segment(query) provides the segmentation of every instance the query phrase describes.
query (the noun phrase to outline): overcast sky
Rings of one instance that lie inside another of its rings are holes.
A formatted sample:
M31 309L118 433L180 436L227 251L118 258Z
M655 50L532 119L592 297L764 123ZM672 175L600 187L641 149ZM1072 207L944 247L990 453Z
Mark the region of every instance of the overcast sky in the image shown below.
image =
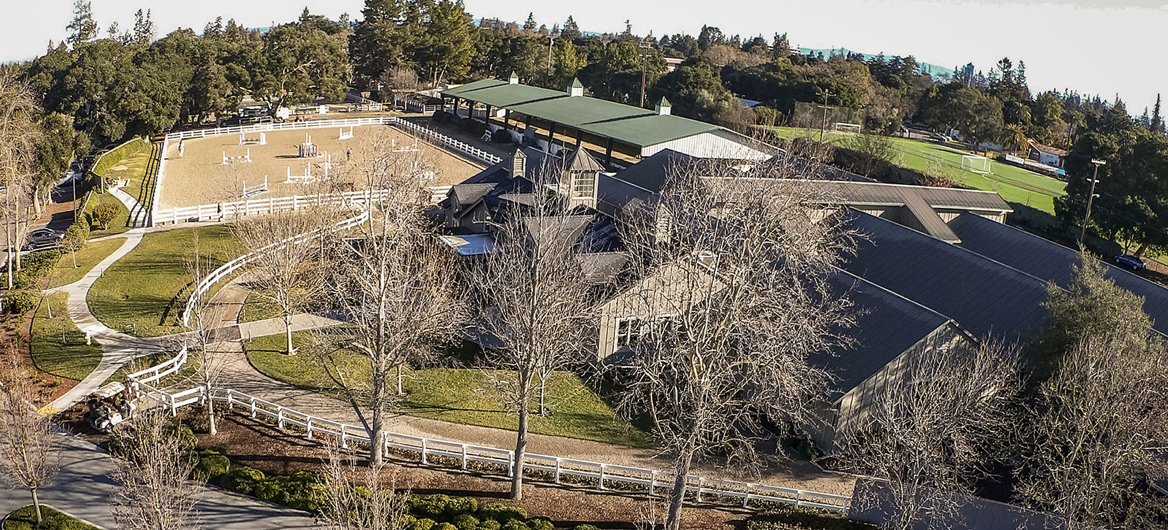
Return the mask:
M985 72L1001 57L1025 61L1032 91L1069 88L1110 99L1119 93L1134 115L1153 104L1158 92L1168 92L1168 68L1164 66L1165 32L1168 28L1168 0L1064 0L1056 4L1045 0L985 0L977 2L838 0L737 0L656 2L617 0L594 0L584 3L561 0L463 0L474 17L494 17L522 22L532 10L538 22L551 26L572 14L583 31L622 31L627 18L637 34L671 34L684 31L696 36L703 24L718 26L726 35L764 35L768 40L776 32L787 32L793 45L812 48L842 47L861 52L916 56L918 60L950 68L970 62ZM254 28L294 20L303 8L335 18L344 11L359 19L363 0L238 1L208 0L189 2L134 0L92 0L95 16L103 29L116 20L123 29L132 25L134 10L150 8L160 35L182 26L200 30L209 21L220 15ZM48 42L63 40L71 16L72 0L3 0L6 9L0 21L0 61L28 59L43 53Z

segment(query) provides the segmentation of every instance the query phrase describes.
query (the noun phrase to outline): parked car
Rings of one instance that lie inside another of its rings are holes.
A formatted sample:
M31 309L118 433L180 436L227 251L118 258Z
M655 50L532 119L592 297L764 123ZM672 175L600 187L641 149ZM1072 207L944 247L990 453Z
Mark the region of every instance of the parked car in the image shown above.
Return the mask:
M44 228L29 231L25 247L27 249L47 248L59 246L60 243L64 236L64 233L52 229Z
M1119 255L1114 258L1114 262L1118 265L1133 270L1146 270L1146 264L1138 257L1127 255Z

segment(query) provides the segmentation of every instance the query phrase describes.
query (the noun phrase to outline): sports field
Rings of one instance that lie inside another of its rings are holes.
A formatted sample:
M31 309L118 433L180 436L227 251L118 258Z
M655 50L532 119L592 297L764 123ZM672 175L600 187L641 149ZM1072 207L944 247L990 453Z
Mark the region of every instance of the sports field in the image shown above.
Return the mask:
M962 156L971 153L928 142L899 138L890 138L894 152L891 163L924 172L939 171L960 184L980 190L995 191L1007 201L1021 203L1053 214L1053 198L1066 194L1065 182L1004 163L992 161L989 174L981 174L961 169ZM810 137L818 139L818 130L782 127L775 127L782 138ZM827 139L835 143L847 138L849 134L828 132Z
M166 154L166 163L159 190L159 210L248 199L264 199L361 189L358 166L385 151L400 150L434 173L428 186L447 186L462 182L482 169L462 158L424 142L417 141L417 153L408 152L415 144L415 138L402 131L387 126L372 125L353 128L353 139L340 140L338 128L326 128L264 132L266 145L255 143L239 146L239 134L184 140L181 157L178 142L170 142ZM321 156L313 158L298 158L298 147L310 138ZM314 179L308 183L298 180L289 181L288 174L304 176L307 169ZM223 164L224 156L231 158L250 156L251 162L239 160ZM324 165L331 160L329 180L324 181ZM244 135L246 140L259 140L259 132ZM245 187L254 191L244 196ZM260 192L266 182L267 192Z

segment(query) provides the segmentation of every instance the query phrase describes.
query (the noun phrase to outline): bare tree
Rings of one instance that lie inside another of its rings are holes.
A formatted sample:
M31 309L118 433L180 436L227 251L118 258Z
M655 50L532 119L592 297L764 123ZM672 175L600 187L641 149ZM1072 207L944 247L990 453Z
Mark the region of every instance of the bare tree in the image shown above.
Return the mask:
M629 346L635 354L613 370L624 393L619 409L626 417L650 416L654 434L674 460L675 481L666 518L666 529L677 530L690 471L695 459L716 453L732 462L757 460L753 442L764 433L763 418L800 424L811 421L810 403L825 390L828 374L808 363L809 355L826 350L838 340L830 330L850 325L849 302L831 289L829 277L840 253L848 248L851 240L837 216L826 215L821 198L796 167L782 159L755 166L749 179L730 165L712 163L672 168L652 214L632 216L622 235L630 255L631 276L639 280L617 298L624 318L617 322L617 343Z
M304 309L320 292L318 263L315 259L318 246L306 243L311 233L324 231L327 224L322 224L322 218L316 210L300 211L281 210L275 213L237 223L233 229L236 236L248 250L256 252L256 256L249 265L256 293L279 310L285 325L286 353L292 355L296 353L292 337L292 317Z
M3 367L0 371L0 467L3 471L5 481L29 490L34 504L38 524L43 521L37 491L50 483L59 471L61 450L57 435L49 418L38 413L34 404L38 397L34 387L30 385L26 370L22 367L14 346L10 346L3 360Z
M349 395L358 414L363 416L360 402L368 403L371 412L367 422L372 441L372 462L381 464L384 448L382 441L388 412L394 406L395 396L402 395L403 369L423 363L435 356L438 348L448 340L460 311L454 283L450 253L429 229L422 211L430 197L419 180L426 167L415 153L394 152L378 139L358 156L355 165L369 189L387 190L383 198L373 201L370 222L355 228L352 241L340 244L336 262L331 266L328 285L334 304L350 320L345 325L320 331L317 357L329 374ZM357 363L347 362L354 353L362 359ZM388 385L396 375L396 393Z
M1030 505L1049 510L1068 519L1074 528L1151 528L1168 516L1168 506L1160 499L1153 499L1143 484L1145 473L1157 465L1157 445L1161 445L1168 422L1168 356L1159 340L1112 334L1085 338L1062 358L1054 375L1041 385L1036 402L1032 405L1023 436L1023 465L1019 474L1019 496Z
M376 463L366 466L358 466L358 459L355 453L341 449L331 437L327 442L328 458L321 480L324 488L322 505L316 526L330 530L397 530L407 512L407 494L397 494L392 488L385 489L385 481L392 481L384 463Z
M184 530L199 527L197 514L194 506L202 490L202 482L187 480L197 463L187 453L194 447L183 447L183 437L177 435L175 426L171 425L164 408L155 408L139 413L135 420L119 424L115 429L117 451L116 468L112 476L121 485L114 498L113 516L122 530Z
M934 339L903 361L900 372L876 391L874 399L859 418L845 425L841 433L844 459L854 471L886 481L889 527L896 530L919 528L920 521L946 528L956 520L961 501L971 495L974 481L984 476L984 465L992 456L989 448L1000 447L1017 421L1012 411L1021 386L1019 358L1016 350L995 341L974 345L958 337Z
M200 386L207 392L204 407L207 414L210 435L217 436L217 425L214 407L214 401L210 399L211 391L216 385L226 366L227 360L226 355L215 347L217 341L215 336L216 328L221 327L225 316L223 306L214 303L208 293L195 291L190 295L194 298L187 325L200 359L195 376ZM187 260L186 266L193 285L199 285L214 268L210 260L201 253L198 234L196 232L192 254Z
M554 371L579 358L589 341L590 330L594 329L594 301L583 271L574 253L581 229L592 217L575 215L566 208L564 200L554 192L537 185L537 189L529 194L508 218L496 221L493 251L469 271L468 279L476 301L481 329L499 339L502 346L487 351L486 366L512 374L513 379L501 380L499 386L518 416L518 424L510 496L514 499L522 498L524 461L529 431L532 400L539 390L540 413L545 413L543 393L547 379Z
M8 289L13 289L13 269L20 270L20 250L29 218L28 210L32 201L32 189L37 171L36 146L40 130L34 119L37 109L34 98L27 85L13 77L9 72L0 72L0 183L4 188L2 210L6 227L7 249Z

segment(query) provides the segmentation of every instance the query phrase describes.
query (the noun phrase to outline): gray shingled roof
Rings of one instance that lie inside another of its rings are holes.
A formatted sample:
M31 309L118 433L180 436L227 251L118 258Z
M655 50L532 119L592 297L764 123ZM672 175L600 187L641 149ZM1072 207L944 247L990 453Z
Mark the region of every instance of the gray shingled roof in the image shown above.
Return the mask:
M812 356L810 362L815 366L826 369L837 378L833 383L829 401L834 401L872 376L913 346L950 322L948 317L845 271L840 271L832 277L832 286L837 295L849 297L854 304L857 323L855 327L837 331L854 339L856 343L850 347L837 347L831 351Z
M1046 314L1041 304L1047 299L1045 281L961 247L947 243L889 221L861 212L848 212L850 225L867 236L868 240L859 242L856 255L842 267L852 273L952 319L961 327L978 337L992 335L1010 340L1031 338L1040 331Z
M950 227L961 239L960 246L1044 280L1066 287L1070 284L1072 267L1079 259L1078 252L1047 240L999 223L973 215L962 214L950 222ZM1105 274L1120 287L1145 298L1143 310L1152 318L1156 330L1168 334L1168 289L1104 262Z

